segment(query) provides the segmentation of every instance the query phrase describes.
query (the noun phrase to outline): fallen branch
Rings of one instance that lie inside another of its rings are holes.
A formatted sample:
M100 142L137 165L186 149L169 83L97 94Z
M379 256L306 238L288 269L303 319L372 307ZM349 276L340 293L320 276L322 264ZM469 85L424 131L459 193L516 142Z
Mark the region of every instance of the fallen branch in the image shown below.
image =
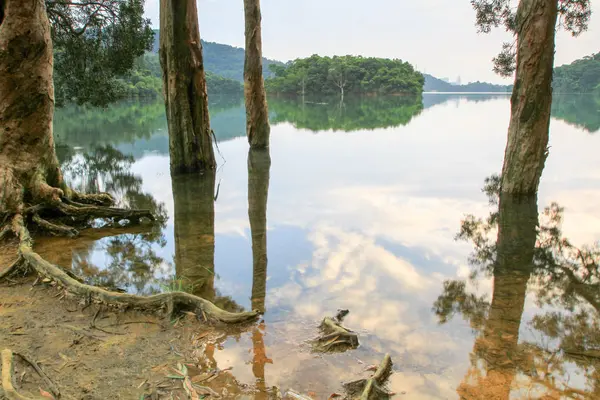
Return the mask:
M2 387L5 397L9 400L41 400L41 397L29 397L22 395L16 391L13 385L13 352L9 349L4 349L1 354L2 364Z
M32 367L44 381L45 385L56 399L60 398L61 394L57 386L47 375L41 368L37 362L33 359L25 354L21 353L14 352L14 354L18 356Z
M388 378L392 371L392 363L390 355L387 353L373 376L368 379L362 379L343 384L351 399L357 398L361 400L383 400L391 398L391 395L383 386Z
M62 286L69 293L108 305L129 307L149 311L158 311L166 309L170 313L177 311L190 311L208 316L217 321L227 323L239 323L253 320L259 315L258 311L235 313L224 311L206 299L183 292L173 292L154 295L148 297L110 291L80 282L70 276L61 268L50 263L33 251L32 246L33 241L21 215L17 214L13 219L13 230L20 240L19 252L24 261L39 274L53 280Z
M329 317L325 317L319 327L324 334L312 341L314 351L323 352L341 352L357 348L359 345L358 337L356 333L341 325L341 323Z

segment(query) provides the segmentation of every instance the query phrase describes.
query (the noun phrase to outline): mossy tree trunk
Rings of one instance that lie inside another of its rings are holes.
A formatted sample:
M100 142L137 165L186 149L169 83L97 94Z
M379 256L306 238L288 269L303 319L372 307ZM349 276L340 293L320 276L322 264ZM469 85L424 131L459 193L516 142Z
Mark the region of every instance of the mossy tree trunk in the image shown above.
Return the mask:
M555 29L557 17L557 0L521 0L517 12L517 61L515 81L511 101L511 116L502 174L502 191L515 194L536 194L547 155L552 96L551 86L554 60L555 38Z
M506 399L510 398L511 385L523 360L523 355L519 348L519 333L529 279L533 270L533 259L537 233L536 229L538 221L537 199L533 196L520 197L504 194L500 197L497 248L497 260L493 272L494 278L492 300L481 336L476 339L473 351L474 357L472 371L479 371L478 360L485 360L486 376L474 382L466 380L460 385L458 392L461 398L468 399L495 398Z
M163 88L169 135L170 165L173 173L183 173L214 169L216 164L213 150L208 108L208 99L200 36L199 32L196 0L160 0L160 60L163 73Z
M271 160L268 151L262 150L254 150L250 149L248 156L248 199L249 209L248 209L252 241L253 267L252 302L252 309L265 313L266 282L267 280L267 221L266 216L270 169Z
M269 144L270 129L267 103L262 70L262 54L261 21L260 0L244 0L245 20L245 52L244 75L244 85L246 116L247 136L251 148L256 149L263 149L268 148Z
M0 217L4 214L14 214L21 211L25 203L52 202L59 200L66 190L55 151L53 135L54 91L53 84L53 52L50 34L50 25L43 0L2 0L3 17L0 27Z
M211 171L201 175L174 176L172 184L175 210L174 215L175 250L176 275L188 292L214 302L216 296L214 283L215 277L214 255L215 251L214 199L215 181L215 173Z

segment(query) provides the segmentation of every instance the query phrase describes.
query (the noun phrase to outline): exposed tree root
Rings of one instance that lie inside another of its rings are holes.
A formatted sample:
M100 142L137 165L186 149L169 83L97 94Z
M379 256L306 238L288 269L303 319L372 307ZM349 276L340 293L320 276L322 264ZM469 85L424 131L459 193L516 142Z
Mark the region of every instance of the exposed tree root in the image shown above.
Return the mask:
M38 214L34 214L32 219L38 226L51 235L56 236L61 236L74 237L80 235L77 229L62 224L54 223L50 222L42 218Z
M350 382L344 384L344 387L348 393L350 399L371 400L382 400L391 398L391 394L383 386L390 375L392 371L392 363L390 355L387 353L373 376L368 379L362 379Z
M73 278L61 268L50 263L33 251L32 247L33 241L21 215L17 213L12 222L13 231L20 241L19 248L19 254L28 265L39 274L56 282L64 288L69 293L112 306L124 306L142 310L153 311L165 310L170 314L176 311L191 311L217 321L227 323L239 323L254 320L258 315L258 311L235 313L231 313L223 310L207 300L184 292L173 292L160 294L147 297L109 291L98 287L85 284Z
M313 351L322 352L343 352L348 350L357 348L359 344L358 337L356 333L342 326L341 323L334 319L326 316L319 327L324 334L312 341Z
M28 397L21 394L14 388L13 383L13 352L9 349L4 349L1 354L2 364L2 388L0 394L2 394L9 400L42 400L42 397L38 396L32 397Z

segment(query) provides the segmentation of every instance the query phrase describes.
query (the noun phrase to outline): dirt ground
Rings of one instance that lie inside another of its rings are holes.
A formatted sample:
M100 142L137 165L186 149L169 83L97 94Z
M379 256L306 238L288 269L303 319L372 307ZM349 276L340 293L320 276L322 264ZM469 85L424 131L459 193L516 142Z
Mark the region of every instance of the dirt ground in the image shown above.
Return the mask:
M228 334L239 335L243 326L233 333L230 328L204 325L195 315L185 314L175 320L165 320L156 315L110 309L98 304L86 304L83 300L66 297L63 290L33 276L23 277L13 276L0 282L0 349L10 349L16 353L24 354L37 362L45 373L59 388L62 399L200 399L205 398L260 399L279 398L277 391L257 393L254 388L239 384L234 377L235 371L223 366L217 366L212 354ZM16 355L14 378L18 392L33 398L53 398L43 380L34 369ZM0 270L10 263L11 248L5 246L0 248Z

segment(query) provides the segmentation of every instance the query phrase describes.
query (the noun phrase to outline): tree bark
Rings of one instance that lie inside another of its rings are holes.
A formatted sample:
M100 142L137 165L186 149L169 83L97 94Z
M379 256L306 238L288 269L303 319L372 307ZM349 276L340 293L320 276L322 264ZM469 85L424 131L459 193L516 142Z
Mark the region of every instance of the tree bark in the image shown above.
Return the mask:
M248 156L248 199L249 209L248 209L252 241L253 267L252 302L252 309L265 313L266 282L267 278L267 221L266 216L269 181L269 177L271 160L268 151L262 150L254 150L250 149Z
M533 270L533 258L537 234L536 230L538 219L537 201L536 196L520 197L504 194L500 197L497 248L497 260L494 269L493 297L482 335L476 339L473 351L473 370L478 370L478 360L485 360L486 376L481 378L473 384L466 379L457 390L462 399L510 399L511 385L516 375L519 365L523 360L518 344L520 327L526 296L528 281Z
M215 250L214 215L214 203L215 173L210 171L202 175L173 176L172 181L175 211L174 220L176 277L183 280L183 285L188 288L188 292L206 299L214 303L216 295L214 282L215 276L214 254Z
M251 148L256 149L265 149L269 147L269 142L270 128L268 114L268 110L262 70L262 52L261 23L260 0L244 0L245 18L245 52L244 75L244 86L246 113L246 123L248 140Z
M169 135L170 165L172 173L183 173L214 169L216 165L212 142L208 108L208 99L200 36L199 32L196 0L160 0L160 60L163 73L163 88Z
M551 85L554 59L555 37L555 28L557 17L557 0L521 0L517 12L517 40L518 44L516 76L511 101L511 118L508 131L508 140L506 145L502 175L502 191L515 194L532 194L537 192L547 153L552 96L552 89Z
M3 0L4 17L0 27L0 215L20 212L25 202L51 202L59 199L65 189L55 151L52 126L54 109L53 56L49 22L43 0Z

